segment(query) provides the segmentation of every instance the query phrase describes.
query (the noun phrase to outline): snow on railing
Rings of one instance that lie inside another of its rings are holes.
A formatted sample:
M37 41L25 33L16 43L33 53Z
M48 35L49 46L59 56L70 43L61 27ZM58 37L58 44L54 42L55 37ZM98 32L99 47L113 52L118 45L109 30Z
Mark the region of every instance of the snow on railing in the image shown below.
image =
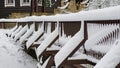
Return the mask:
M35 29L35 23L33 23L30 27L29 31L28 29L27 31L20 39L20 44L21 44L33 33Z
M116 67L120 62L120 40L119 40L115 42L113 46L112 46L110 51L98 62L94 68L116 68Z
M61 63L68 57L71 52L72 54L72 52L81 42L84 38L84 22L82 22L80 31L79 31L67 42L55 56L54 59L56 68L58 68Z
M8 33L8 36L12 34L12 32L14 32L18 27L18 25L17 25L11 29Z
M107 27L106 25L106 28L98 32L88 39L85 44L85 48L88 50L92 48L90 47L93 47L93 45L95 45L103 39L113 32L119 28L119 26L117 24L116 26L112 25Z
M35 41L35 39L36 41L38 37L41 36L44 31L44 24L42 24L41 28L37 29L39 30L37 31L30 37L26 43L27 50Z
M16 34L14 40L17 41L28 29L28 25L25 25L20 31L20 32Z
M12 33L11 37L13 38L22 28L22 26L19 26L16 31Z
M17 25L11 29L11 31L15 31L18 27L18 25Z
M110 21L112 20L108 20L102 21L104 20L100 21L102 20L97 21L99 20L95 21L87 21L87 25L88 39L85 44L85 46L86 54L90 57L86 59L88 59L88 60L94 63L96 63L108 52L109 52L112 47L114 42L118 39L119 39L120 34L119 30L120 30L119 26L119 22L118 20L114 20ZM93 59L89 58L92 57L93 57ZM96 59L97 61L97 62L95 61Z
M36 52L38 58L42 53L51 43L59 34L58 32L59 26L57 25L56 29L45 38L45 39L40 45L37 49Z
M88 30L87 28L88 32L88 38L92 37L93 35L94 37L94 33L95 34L101 30L103 30L107 28L108 27L109 29L111 25L112 26L113 25L104 24L100 24L94 23L96 24L87 23L87 26Z

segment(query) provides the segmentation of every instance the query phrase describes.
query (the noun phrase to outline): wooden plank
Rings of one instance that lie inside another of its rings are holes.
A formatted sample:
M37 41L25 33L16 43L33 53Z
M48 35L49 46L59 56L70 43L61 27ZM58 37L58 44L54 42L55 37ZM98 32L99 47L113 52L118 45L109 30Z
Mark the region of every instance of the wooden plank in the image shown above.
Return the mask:
M96 66L95 65L97 64L86 59L78 59L76 60L69 60L68 59L67 64L71 65L74 64L88 64Z
M46 56L50 55L54 55L60 50L47 50L41 55Z

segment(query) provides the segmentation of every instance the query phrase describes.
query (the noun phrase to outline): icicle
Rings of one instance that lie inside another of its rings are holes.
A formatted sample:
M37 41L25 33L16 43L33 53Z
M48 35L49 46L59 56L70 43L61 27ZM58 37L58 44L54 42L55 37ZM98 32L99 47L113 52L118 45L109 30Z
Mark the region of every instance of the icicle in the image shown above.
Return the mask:
M59 28L59 21L57 21L57 26L56 27L58 31L59 35L60 38L61 36L61 32Z
M118 24L118 28L119 26L118 31L118 39L120 39L120 24Z
M59 21L57 21L57 25L56 28L60 27L59 26Z
M64 24L62 22L62 36L65 36L64 29Z
M33 24L29 27L32 28L33 27L34 32L35 30L35 22L33 22Z
M118 29L116 29L115 33L116 31L115 39L116 37L115 41L118 39L117 35L118 37Z
M108 34L108 40L107 44L111 46L110 43L111 42L110 39L110 34Z
M45 32L47 35L47 24L45 24Z
M62 25L61 23L59 26L59 29L60 37L62 37L62 31L61 33L62 28L61 24Z
M116 39L118 39L118 37L119 33L118 35L119 29L119 24L116 24L117 27L118 25L118 29L116 29L116 34L117 32L116 36Z
M43 26L43 30L45 30L44 27L45 29L45 25L44 20L42 26Z
M44 22L41 24L39 24L38 29L38 31L42 29L44 32Z
M91 34L92 36L94 32L93 28L94 30L94 24L91 24L92 27L91 32L92 30Z
M120 27L118 30L118 39L120 39L119 37L120 35Z
M112 32L110 35L110 45L112 45Z
M102 24L101 25L101 29L103 29L107 27L106 25Z
M41 25L41 23L39 23L38 26L38 31L40 29Z
M16 22L16 25L19 26L18 22Z
M100 28L98 27L101 25L97 24L96 23L97 27L96 25L97 29L97 32Z
M114 41L113 44L117 38L116 39L117 29L113 32L115 32L114 35Z
M47 34L50 34L51 32L51 23L48 23L47 28Z

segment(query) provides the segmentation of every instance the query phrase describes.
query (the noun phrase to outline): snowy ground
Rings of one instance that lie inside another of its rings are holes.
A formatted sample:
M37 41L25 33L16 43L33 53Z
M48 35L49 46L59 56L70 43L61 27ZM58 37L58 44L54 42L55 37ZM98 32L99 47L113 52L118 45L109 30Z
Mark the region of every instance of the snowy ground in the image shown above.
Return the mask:
M13 41L9 39L11 38L9 38L3 33L7 31L0 29L0 68L36 68L37 61L31 57L23 51L21 46L17 45L14 44L17 44Z

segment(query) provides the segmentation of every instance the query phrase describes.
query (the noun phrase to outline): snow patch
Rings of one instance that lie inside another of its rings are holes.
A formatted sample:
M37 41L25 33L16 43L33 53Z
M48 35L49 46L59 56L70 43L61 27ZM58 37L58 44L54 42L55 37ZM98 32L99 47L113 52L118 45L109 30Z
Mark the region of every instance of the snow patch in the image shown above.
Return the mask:
M14 45L14 44L11 40L10 42L8 37L6 37L5 33L4 35L4 30L0 30L0 62L1 60L0 64L0 68L36 68L36 64L37 64L36 60L35 60L23 51L21 47L16 45Z

